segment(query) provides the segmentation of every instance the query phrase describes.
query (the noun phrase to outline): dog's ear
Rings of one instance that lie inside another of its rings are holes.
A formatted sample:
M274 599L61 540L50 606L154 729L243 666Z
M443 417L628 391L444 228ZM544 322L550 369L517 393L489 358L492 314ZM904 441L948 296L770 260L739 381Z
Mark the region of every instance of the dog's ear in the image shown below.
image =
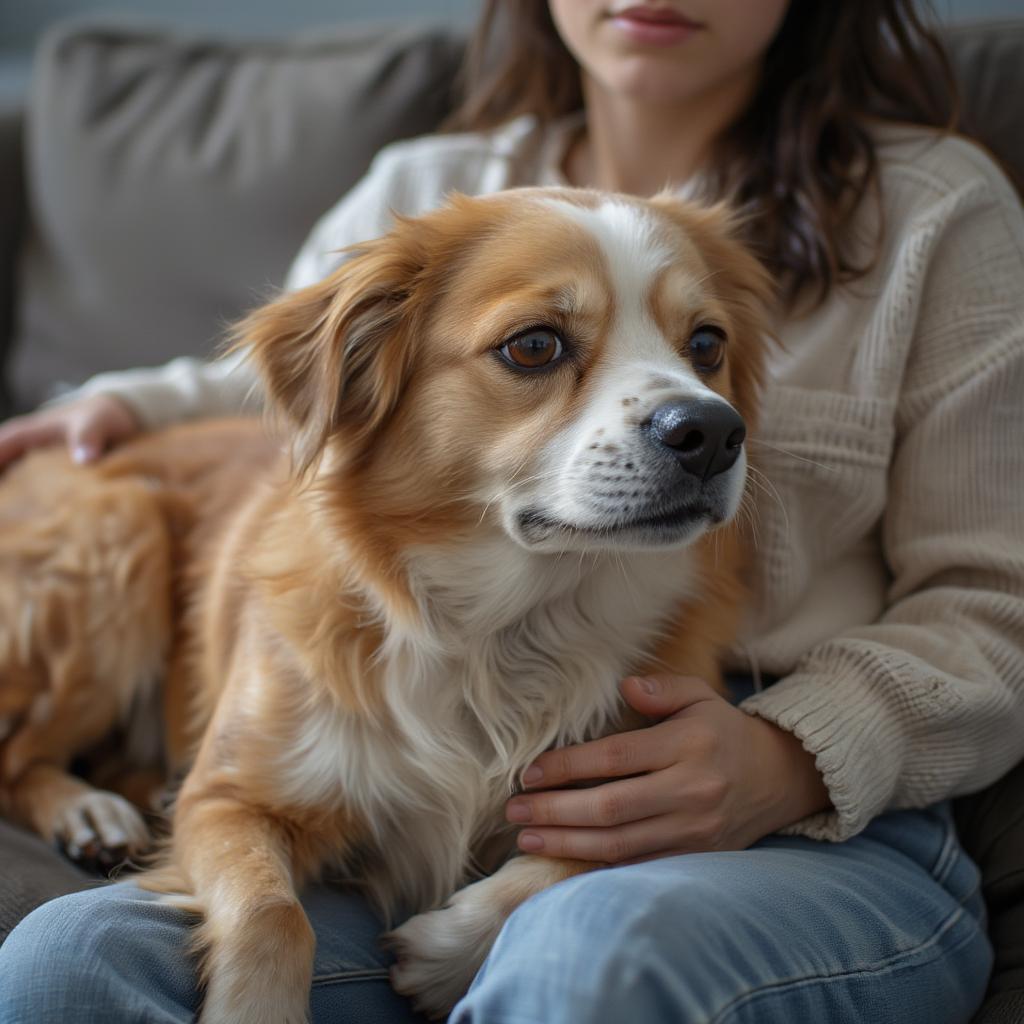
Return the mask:
M247 316L232 331L232 348L246 351L263 383L271 411L282 415L292 433L295 467L302 473L316 462L331 437L342 432L353 447L365 443L394 410L409 372L413 313L412 288L423 263L414 246L393 235L359 246L346 262L321 282L283 296Z

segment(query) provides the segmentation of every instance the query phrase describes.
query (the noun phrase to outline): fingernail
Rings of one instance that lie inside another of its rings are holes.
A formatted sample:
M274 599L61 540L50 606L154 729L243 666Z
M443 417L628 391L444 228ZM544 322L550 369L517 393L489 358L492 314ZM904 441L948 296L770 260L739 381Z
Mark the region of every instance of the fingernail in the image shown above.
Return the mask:
M649 695L654 695L657 691L657 685L653 679L642 677L634 677L635 681L644 692Z
M79 445L74 448L72 454L73 461L80 464L89 462L93 459L96 453L96 449L92 446L84 445Z
M515 822L529 822L532 816L529 804L524 800L513 800L508 805L506 811L508 820Z
M523 774L523 783L529 785L539 782L543 776L543 771L538 765L534 764L529 767Z
M534 852L541 850L544 846L544 839L538 834L530 832L524 832L519 835L518 840L519 848L525 851Z

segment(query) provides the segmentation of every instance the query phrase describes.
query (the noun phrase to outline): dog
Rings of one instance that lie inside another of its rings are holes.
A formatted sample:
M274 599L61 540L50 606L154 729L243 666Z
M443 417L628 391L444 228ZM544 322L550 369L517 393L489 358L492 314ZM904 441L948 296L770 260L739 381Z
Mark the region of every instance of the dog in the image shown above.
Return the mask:
M151 845L151 825L159 823L169 783L186 768L199 726L193 713L192 600L212 566L213 542L238 499L279 455L257 423L240 420L144 436L84 472L75 467L62 449L39 450L0 475L0 811L62 848L73 861L106 873L141 855Z
M172 834L156 863L137 882L201 916L194 935L204 983L203 1021L281 1024L306 1020L315 939L297 895L325 866L360 883L392 924L393 985L430 1016L443 1016L463 994L507 916L531 894L594 865L520 854L502 809L532 759L553 746L577 743L632 725L617 689L622 676L655 668L721 681L719 664L742 611L744 548L738 517L747 480L746 430L755 424L772 284L724 207L701 208L664 194L648 201L582 190L525 189L474 198L459 196L356 250L323 282L279 298L244 319L234 333L261 380L283 447L249 421L180 427L130 443L91 469L73 467L56 451L31 456L3 486L0 509L62 508L59 524L32 524L37 566L25 550L10 586L30 607L18 674L5 656L3 687L16 695L2 764L9 806L46 833L67 788L67 734L44 724L57 708L103 700L108 728L149 693L165 665L171 764L190 765L174 804ZM57 593L63 584L86 594L91 621L75 622ZM69 583L60 573L72 555L90 566Z

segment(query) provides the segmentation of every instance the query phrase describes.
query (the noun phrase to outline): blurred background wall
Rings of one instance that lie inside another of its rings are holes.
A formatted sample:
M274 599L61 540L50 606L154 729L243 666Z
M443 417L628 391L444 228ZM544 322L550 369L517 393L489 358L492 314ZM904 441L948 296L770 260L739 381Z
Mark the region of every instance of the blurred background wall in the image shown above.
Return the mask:
M480 0L0 0L0 95L16 95L25 88L33 48L41 32L54 21L67 16L94 15L129 20L152 19L190 29L208 29L259 34L288 32L341 22L387 18L444 20L465 25L471 24ZM1024 16L1024 0L933 0L933 7L940 18L951 21Z

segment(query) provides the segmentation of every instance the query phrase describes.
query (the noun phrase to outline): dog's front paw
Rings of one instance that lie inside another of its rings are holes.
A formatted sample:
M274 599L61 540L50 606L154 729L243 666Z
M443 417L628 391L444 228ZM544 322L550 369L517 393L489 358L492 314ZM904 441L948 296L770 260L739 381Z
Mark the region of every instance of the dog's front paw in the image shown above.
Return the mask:
M465 993L485 958L504 921L500 908L491 898L487 879L459 891L446 906L413 917L385 936L384 942L395 953L396 961L390 972L391 984L396 991L410 998L417 1010L434 1019L444 1018Z
M151 839L149 831L142 817L133 805L118 795L103 790L91 790L66 801L56 812L52 825L53 837L71 860L106 873L147 848Z

